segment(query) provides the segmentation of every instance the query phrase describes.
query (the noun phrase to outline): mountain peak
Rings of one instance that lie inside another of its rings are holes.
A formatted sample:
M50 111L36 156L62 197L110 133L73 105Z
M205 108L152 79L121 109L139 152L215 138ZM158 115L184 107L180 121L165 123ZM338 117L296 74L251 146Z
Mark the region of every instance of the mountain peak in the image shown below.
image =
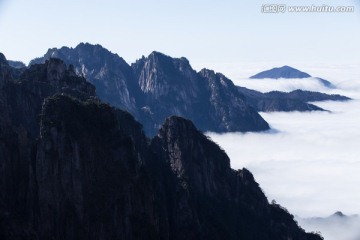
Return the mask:
M81 42L76 46L79 47L93 47L97 46L103 48L102 45L98 44L94 44L87 42Z
M65 72L66 68L66 66L62 59L54 58L49 58L51 59L47 60L46 59L45 66L46 64L50 72L51 71L59 71L57 72L61 73Z
M0 52L0 64L3 65L8 65L7 59L6 58L4 54Z
M155 63L163 63L161 64L167 63L171 63L173 60L173 58L167 55L157 51L152 51L145 60L145 61L149 61Z
M169 57L169 56L165 54L158 51L154 51L156 50L152 51L149 55L150 58L150 56L159 57L157 56Z
M312 76L295 68L285 65L284 66L270 69L259 73L255 75L250 77L252 79L260 79L269 78L273 79L284 78L308 78Z
M105 52L111 53L111 51L110 51L102 46L103 45L98 44L94 44L86 42L83 42L79 43L74 49L92 50L101 50Z
M5 55L0 52L0 85L1 87L4 82L4 80L12 79L12 74L11 67L10 67L8 62L5 56Z
M184 180L184 184L188 186L192 185L192 187L197 189L196 192L206 193L212 195L221 192L222 188L217 184L216 180L220 180L230 172L230 160L226 154L217 144L210 140L199 131L191 121L181 117L175 116L171 116L166 119L165 122L159 131L158 136L153 140L161 145L160 149L166 149L167 152L171 153L166 161L169 161L171 168L177 176Z
M298 70L294 68L287 65L284 65L284 66L277 68L280 69L289 69Z
M152 51L147 58L148 59L152 58L163 59L165 60L166 59L170 61L170 60L173 61L177 61L181 62L186 63L190 66L189 61L187 58L183 57L178 58L174 58L170 56L160 52L156 51ZM142 59L146 59L144 56Z
M167 116L175 115L190 118L198 128L204 131L210 130L218 132L231 131L256 131L265 130L270 128L261 117L246 104L245 100L230 80L220 74L210 70L204 70L209 74L199 74L192 68L188 60L184 57L174 58L158 51L154 51L138 60L130 66L120 57L105 49L100 45L95 45L88 43L81 43L74 48L63 47L59 49L51 49L42 58L36 59L31 63L44 63L46 59L53 57L61 58L67 65L73 64L76 73L84 77L90 82L96 86L96 91L100 99L122 109L129 111L144 124L144 128L149 135L155 135L157 131Z
M205 68L201 69L199 73L201 74L199 75L205 76L209 78L214 78L216 77L224 79L228 79L225 75L219 72L215 72L215 71L211 69L210 69Z
M87 82L85 78L77 76L74 70L74 66L72 65L67 66L61 59L55 58L51 58L40 64L34 64L24 71L20 78L21 81L26 82L32 82L34 86L38 86L38 83L43 83L39 86L48 86L42 90L44 90L44 95L51 95L51 92L55 91L57 93L65 93L81 99L85 99L97 96L95 95L95 87L91 84Z
M338 211L336 212L329 217L345 217L347 216L340 211Z
M200 70L200 73L204 75L216 75L215 71L210 69L204 68Z
M46 68L47 74L47 80L51 82L59 81L65 77L66 76L72 77L76 77L76 74L75 74L73 65L69 65L68 69L66 65L61 59L55 58L49 58L51 59L45 61L44 67Z
M168 131L168 130L172 130L176 135L181 135L185 132L193 131L197 131L197 130L194 124L190 120L177 116L170 116L165 119L165 122L160 130L159 135L161 135Z
M123 65L127 65L124 59L117 55L118 54L113 53L99 44L95 44L80 42L75 48L64 46L60 48L49 48L45 55L43 57L37 58L31 61L29 65L40 63L44 63L46 59L53 58L57 58L61 59L67 63L73 64L74 66L81 65L83 61L87 61L88 57L92 59L91 64L95 65L100 62L103 62L110 59L115 60L119 62ZM75 63L74 59L78 60Z
M14 61L7 60L7 59L4 54L0 52L0 85L3 85L5 81L17 79L24 70L25 69L25 65L22 62Z

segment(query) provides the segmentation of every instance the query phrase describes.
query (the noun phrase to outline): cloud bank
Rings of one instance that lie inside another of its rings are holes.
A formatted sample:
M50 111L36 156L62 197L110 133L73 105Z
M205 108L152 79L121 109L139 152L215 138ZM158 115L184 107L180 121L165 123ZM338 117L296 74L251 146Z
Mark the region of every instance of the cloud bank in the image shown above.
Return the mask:
M270 199L275 199L286 207L292 212L301 216L325 216L340 210L352 213L360 213L360 193L358 189L360 178L358 172L360 168L360 150L359 146L360 138L360 100L356 100L349 102L330 102L318 104L321 108L329 109L334 112L298 113L265 113L261 114L277 132L261 133L248 133L244 134L238 133L219 134L209 133L208 135L223 148L229 154L233 168L247 167L251 170Z
M298 88L329 93L339 93L356 99L348 102L316 102L318 106L329 110L332 112L290 113L260 113L269 122L273 130L265 133L230 133L224 134L206 133L227 152L231 160L232 167L236 169L246 167L252 172L270 200L274 199L300 218L328 216L337 211L342 211L348 214L360 213L360 172L360 81L337 81L337 90L330 90L305 79L285 79L283 80L248 80L246 87L252 88L262 91L269 91L273 90L290 91ZM322 231L325 239L348 240L359 239L360 221L358 219L344 224L322 225L309 221L298 221L307 231ZM340 235L332 234L338 229Z
M301 218L297 218L298 223L302 226L309 231L320 231L325 240L360 240L360 216L349 216L343 217L335 216L331 216L327 218L309 218L305 219Z

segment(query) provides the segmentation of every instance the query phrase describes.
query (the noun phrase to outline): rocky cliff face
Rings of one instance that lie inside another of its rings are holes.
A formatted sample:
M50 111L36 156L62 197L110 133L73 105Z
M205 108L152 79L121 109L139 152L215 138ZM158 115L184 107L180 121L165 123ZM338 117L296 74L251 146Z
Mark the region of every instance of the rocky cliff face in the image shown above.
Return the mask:
M202 77L206 79L208 88L210 89L210 109L214 109L215 117L209 114L206 119L212 119L213 123L214 124L224 131L232 131L232 129L243 132L249 130L254 131L265 130L269 128L267 122L261 118L259 118L259 114L251 107L244 96L238 92L237 88L232 81L227 78L223 75L207 69L204 69L198 74ZM220 122L219 119L223 119Z
M0 187L0 233L1 239L30 239L35 238L35 222L39 220L36 215L38 209L37 205L38 194L35 167L40 126L39 122L41 117L43 100L47 97L51 96L57 93L61 93L82 99L95 97L95 88L84 79L78 77L62 63L62 61L52 59L41 65L35 65L21 74L18 79L14 78L8 79L0 89L0 170L1 174Z
M187 59L183 58L177 59L172 58L157 52L153 52L148 58L143 58L132 65L140 86L145 95L147 105L142 108L145 114L153 121L155 125L161 123L168 115L176 115L191 119L201 130L207 130L219 132L236 131L254 131L267 130L270 126L260 117L258 113L249 106L231 81L221 74L217 74L213 71L205 69L197 73L192 69Z
M96 87L97 93L102 100L122 109L126 110L137 116L137 100L142 98L138 96L140 92L136 82L133 80L131 68L123 59L116 54L114 54L99 45L93 45L86 43L81 43L75 48L63 47L59 49L53 48L48 50L44 57L36 59L30 62L30 65L37 63L42 63L51 58L58 58L74 66L74 70L78 75L83 76Z
M140 87L145 94L149 93L155 99L175 93L176 89L179 88L180 94L178 94L180 98L179 101L187 101L189 97L195 97L199 91L198 87L202 83L198 83L196 73L191 67L187 59L183 58L178 59L170 57L158 52L152 52L147 58L143 58L137 61L132 67L133 68Z
M157 52L153 52L146 58L144 57L132 65L135 79L137 79L139 86L144 95L144 100L143 104L140 108L145 129L155 135L157 131L153 129L159 129L165 118L171 115L176 115L185 117L194 120L203 130L209 130L209 126L204 125L198 119L202 117L201 107L208 105L208 98L204 90L206 82L199 80L197 74L191 67L187 59L183 58L175 59ZM212 129L217 129L213 127Z
M0 188L0 238L5 240L30 239L168 239L282 239L317 240L322 238L314 234L308 234L298 227L290 214L278 205L269 203L250 172L246 169L235 171L230 168L230 161L224 151L198 131L191 121L178 117L168 117L156 137L150 140L146 138L139 123L128 113L109 106L94 98L94 88L82 78L74 76L72 68L66 67L61 61L52 59L44 64L33 66L23 74L19 80L6 83L0 92Z
M17 75L13 74L4 85L1 90L1 100L3 103L4 113L9 115L9 120L11 124L17 127L25 127L35 137L38 132L38 125L39 115L41 111L41 106L44 98L51 96L57 93L67 94L82 99L86 99L90 97L96 98L95 90L94 86L88 83L85 78L79 77L74 73L72 66L67 67L60 59L51 59L42 64L35 64L21 74L18 79L12 79Z
M173 58L157 52L153 52L147 57L143 57L130 66L119 56L111 53L99 45L80 44L75 48L50 49L43 57L35 60L30 64L43 62L50 57L57 57L63 59L66 63L74 65L76 73L81 74L96 86L97 93L102 100L131 113L144 125L145 132L151 136L155 135L165 118L171 115L176 115L191 119L201 130L206 131L224 132L231 131L259 131L269 129L268 124L251 108L237 91L231 81L222 76L212 77L211 74L197 73L191 67L188 60L184 58Z

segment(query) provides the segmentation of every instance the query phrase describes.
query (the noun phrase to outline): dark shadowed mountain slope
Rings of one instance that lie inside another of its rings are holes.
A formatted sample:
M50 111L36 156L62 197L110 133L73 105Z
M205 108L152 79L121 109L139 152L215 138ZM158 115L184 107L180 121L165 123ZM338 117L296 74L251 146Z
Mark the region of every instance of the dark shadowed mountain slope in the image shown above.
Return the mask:
M284 67L275 68L261 72L255 75L250 77L252 79L264 79L266 78L273 79L286 78L284 79L300 78L300 79L304 78L308 78L313 77L307 73L301 71L297 69L287 66L282 66ZM324 79L320 78L313 78L317 81L326 87L331 88L335 88L335 86L330 82Z
M95 87L86 81L85 78L78 77L73 70L72 66L67 67L60 59L51 59L43 64L37 64L33 65L22 73L18 79L11 80L7 81L1 89L1 99L3 103L3 113L9 114L9 123L16 127L24 127L30 131L28 133L35 137L38 132L38 123L42 104L44 99L57 93L67 94L81 99L96 98L95 91Z
M336 94L332 95L316 92L297 90L288 93L284 92L275 91L264 93L242 87L238 87L238 91L243 94L246 98L247 102L258 111L270 112L275 111L286 111L284 112L293 111L323 111L325 110L313 104L307 103L314 101L346 101L351 99L341 95Z
M9 67L9 65L5 57L1 52L0 55L0 85L6 81L12 79L11 67Z
M10 66L9 63L4 55L0 52L0 86L6 82L15 78L18 78L21 73L24 70L22 69L17 69Z
M231 81L214 73L210 74L203 74L208 71L198 73L193 70L186 58L173 58L157 52L153 52L147 57L141 58L130 66L121 58L98 45L84 44L83 43L74 48L49 49L45 56L34 60L30 64L42 62L51 57L59 57L69 64L74 65L76 72L84 76L96 86L98 96L104 101L132 113L144 126L145 131L151 136L155 135L165 118L171 115L176 115L191 119L202 131L226 132L231 131L260 131L269 129L268 124L247 104L242 95L238 93Z
M230 168L230 161L223 150L197 130L191 121L178 117L168 117L156 137L151 140L146 138L139 123L128 113L109 106L94 98L94 87L80 77L75 76L72 67L67 67L59 60L52 59L44 64L36 65L25 71L17 81L10 81L0 88L0 211L0 239L9 240L32 239L36 240L49 239L59 240L104 239L190 239L319 240L320 236L306 233L298 227L292 216L286 210L275 204L270 204L249 171L245 169L236 171Z

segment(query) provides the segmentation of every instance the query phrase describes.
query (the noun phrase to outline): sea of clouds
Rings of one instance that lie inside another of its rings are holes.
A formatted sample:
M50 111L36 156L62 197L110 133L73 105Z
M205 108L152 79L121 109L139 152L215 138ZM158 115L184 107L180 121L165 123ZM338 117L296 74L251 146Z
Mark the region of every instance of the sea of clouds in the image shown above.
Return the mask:
M273 90L288 91L299 89L343 94L355 99L347 102L316 102L315 104L332 112L310 112L302 113L298 112L286 113L260 113L271 126L272 130L264 133L230 133L224 134L206 133L226 151L230 158L232 167L236 169L246 167L252 172L270 201L274 199L294 214L302 227L309 231L321 231L326 240L351 240L360 239L360 218L352 218L348 221L339 220L327 225L307 218L316 217L326 217L337 211L341 211L345 214L360 214L360 86L360 73L356 75L357 69L349 68L347 77L344 70L337 72L332 69L331 81L336 85L338 89L328 89L321 85L315 78L303 79L256 80L240 78L234 81L235 84L264 92ZM329 80L321 75L315 75Z

